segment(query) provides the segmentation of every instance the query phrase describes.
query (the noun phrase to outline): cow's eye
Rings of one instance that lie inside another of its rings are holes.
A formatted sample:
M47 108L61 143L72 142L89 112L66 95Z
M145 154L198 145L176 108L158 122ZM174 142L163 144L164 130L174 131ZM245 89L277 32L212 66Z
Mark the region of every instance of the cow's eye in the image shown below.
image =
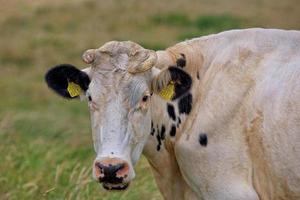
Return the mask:
M142 99L143 102L147 102L149 98L149 95L144 95Z

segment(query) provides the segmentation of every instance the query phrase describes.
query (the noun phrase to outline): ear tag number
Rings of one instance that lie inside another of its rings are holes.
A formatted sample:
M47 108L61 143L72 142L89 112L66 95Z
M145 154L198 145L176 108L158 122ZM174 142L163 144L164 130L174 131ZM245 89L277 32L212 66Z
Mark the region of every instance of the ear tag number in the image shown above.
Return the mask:
M71 97L75 97L80 95L81 91L81 87L77 84L73 82L68 82L68 86L67 89Z
M169 81L171 82L164 88L159 92L159 96L166 100L171 100L173 98L175 90L174 82L173 81Z

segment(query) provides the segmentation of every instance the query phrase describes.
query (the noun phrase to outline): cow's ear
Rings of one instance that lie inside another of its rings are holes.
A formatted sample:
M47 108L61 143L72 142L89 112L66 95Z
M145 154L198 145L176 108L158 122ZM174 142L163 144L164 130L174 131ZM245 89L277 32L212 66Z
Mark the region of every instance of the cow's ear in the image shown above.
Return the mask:
M192 79L190 75L181 69L180 68L171 66L161 71L153 78L151 86L153 92L161 97L166 100L171 101L169 100L174 100L178 98L183 95L190 90L192 83Z
M47 72L45 76L45 80L49 88L50 88L60 95L60 96L71 99L77 97L81 94L85 92L88 88L90 81L88 74L84 72L69 64L62 64L52 68Z

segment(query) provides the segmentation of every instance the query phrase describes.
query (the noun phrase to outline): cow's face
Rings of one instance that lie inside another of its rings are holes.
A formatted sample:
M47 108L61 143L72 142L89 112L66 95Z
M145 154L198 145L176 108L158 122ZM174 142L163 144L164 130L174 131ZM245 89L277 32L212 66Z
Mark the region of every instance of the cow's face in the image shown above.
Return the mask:
M149 85L151 72L133 75L123 71L104 72L100 70L96 69L95 74L92 78L87 94L89 99L89 103L94 144L95 151L97 152L97 157L94 164L94 177L100 180L107 187L125 187L129 182L135 176L133 168L139 158L150 131L150 125L151 119L149 107L151 95Z
M82 58L92 66L82 71L70 65L62 65L55 67L48 72L46 76L46 80L49 86L61 95L65 97L72 98L78 96L85 96L88 102L90 112L94 146L97 156L93 165L93 176L102 183L104 188L109 189L125 189L128 185L135 175L133 167L138 160L149 135L151 127L151 112L156 112L151 109L151 97L153 92L171 100L180 96L184 91L188 90L191 84L191 77L178 68L171 67L161 71L153 67L157 61L157 57L154 51L147 50L132 42L110 42L100 48L86 51Z

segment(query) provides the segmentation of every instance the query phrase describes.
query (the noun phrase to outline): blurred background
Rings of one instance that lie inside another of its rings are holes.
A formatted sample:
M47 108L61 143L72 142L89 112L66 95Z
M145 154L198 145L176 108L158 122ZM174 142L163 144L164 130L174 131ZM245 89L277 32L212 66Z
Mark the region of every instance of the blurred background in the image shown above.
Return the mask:
M236 28L259 27L293 29L300 29L300 0L174 0L170 1L162 0L141 1L135 0L23 0L0 0L0 146L0 200L5 199L133 199L162 199L156 186L146 160L143 156L136 168L137 177L126 192L107 192L91 179L91 167L95 155L92 143L88 110L85 102L64 100L49 90L44 82L43 76L50 67L60 63L70 63L82 68L84 64L80 58L85 49L96 48L111 40L131 40L151 49L163 49L180 41L199 36Z

